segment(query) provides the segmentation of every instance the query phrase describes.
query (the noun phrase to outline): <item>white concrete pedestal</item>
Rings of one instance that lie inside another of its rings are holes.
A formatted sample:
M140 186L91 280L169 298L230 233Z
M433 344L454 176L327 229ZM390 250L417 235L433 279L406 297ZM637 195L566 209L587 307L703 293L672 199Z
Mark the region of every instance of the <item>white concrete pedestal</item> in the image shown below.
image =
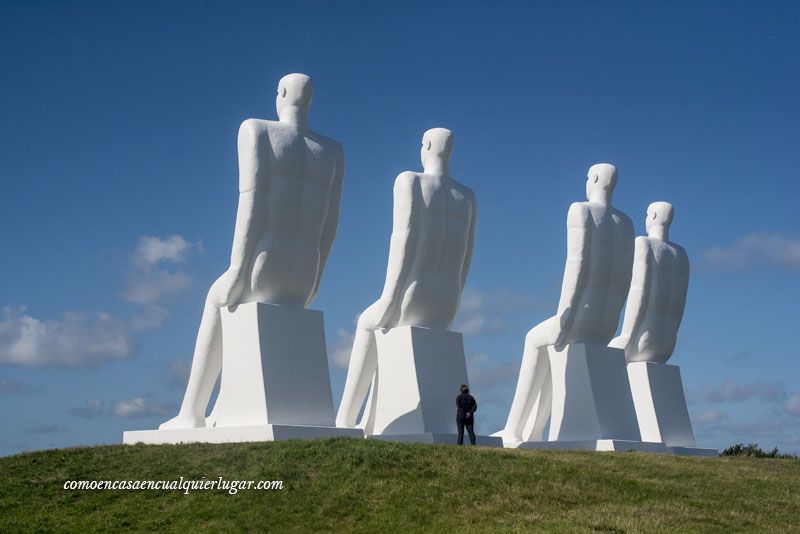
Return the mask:
M334 415L324 333L323 317L320 311L261 303L246 303L234 308L221 310L223 338L223 360L219 395L205 428L196 429L125 432L122 442L169 443L195 441L216 442L253 441L333 436L363 437L361 430L337 429L334 424Z
M548 347L552 381L552 411L548 441L574 441L619 440L637 442L641 440L626 369L624 351L597 345L576 344L567 346L561 351L552 346Z
M695 443L681 379L679 366L648 362L632 362L627 365L628 374L639 427L643 442L661 442L668 446L687 447L694 447Z
M455 398L460 384L468 384L466 365L461 334L442 330L405 326L375 333L377 345L378 367L371 394L368 421L365 426L365 433L370 438L398 441L429 443L456 443L457 435ZM479 445L502 446L502 440L491 436L475 436ZM469 442L465 432L465 443Z

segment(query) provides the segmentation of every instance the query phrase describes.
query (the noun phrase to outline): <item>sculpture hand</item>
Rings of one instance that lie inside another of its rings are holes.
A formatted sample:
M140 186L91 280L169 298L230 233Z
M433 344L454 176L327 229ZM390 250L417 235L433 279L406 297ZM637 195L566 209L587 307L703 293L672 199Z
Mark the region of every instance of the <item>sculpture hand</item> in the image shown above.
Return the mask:
M218 285L219 304L221 307L234 305L238 303L241 298L245 285L245 277L241 269L229 268L217 281L214 285Z
M560 350L563 346L567 333L569 332L574 315L572 307L568 307L556 315L556 320L554 326L555 331L553 345Z
M629 336L625 335L620 335L611 340L607 347L613 348L622 349L624 350L627 346L630 340Z

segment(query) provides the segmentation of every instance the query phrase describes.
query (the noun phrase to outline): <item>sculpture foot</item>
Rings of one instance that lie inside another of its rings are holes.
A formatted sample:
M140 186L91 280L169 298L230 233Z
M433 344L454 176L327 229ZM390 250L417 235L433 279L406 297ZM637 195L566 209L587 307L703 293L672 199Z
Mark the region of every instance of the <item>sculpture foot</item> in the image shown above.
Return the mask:
M179 415L163 423L159 426L159 430L181 429L198 428L206 427L205 418L201 416L199 417L191 415L190 416L180 414Z
M348 428L352 429L356 428L356 426L355 422L349 423L346 418L342 417L337 417L336 420L335 424L337 428Z

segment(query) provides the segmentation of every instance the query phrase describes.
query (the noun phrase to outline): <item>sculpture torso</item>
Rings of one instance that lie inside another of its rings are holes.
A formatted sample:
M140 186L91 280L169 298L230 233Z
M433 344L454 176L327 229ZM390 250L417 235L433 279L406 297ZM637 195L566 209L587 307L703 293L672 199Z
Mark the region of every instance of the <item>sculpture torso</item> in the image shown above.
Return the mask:
M411 264L402 292L402 300L395 311L391 326L413 325L447 329L458 310L463 284L463 269L465 257L470 246L470 227L475 215L475 202L472 190L450 178L446 178L419 173L404 173L413 177L408 195L413 197L414 210L412 216L418 226L418 236L410 258Z
M312 298L320 266L320 244L323 230L328 213L332 185L336 175L337 159L343 157L339 143L307 130L303 131L276 121L248 119L249 124L255 138L254 170L266 165L266 172L257 171L257 177L267 183L256 183L257 194L266 196L266 218L252 261L249 289L245 301L258 301L284 305L307 306Z
M647 287L643 307L640 311L641 319L626 349L626 360L631 361L647 361L665 363L674 350L679 326L683 316L688 286L689 268L688 256L681 247L667 241L640 236L636 241L636 247L646 247L647 265L637 267L647 269ZM625 320L634 320L637 318L626 316Z
M628 216L615 208L592 202L574 203L570 215L577 212L582 220L567 222L572 227L577 223L582 225L585 231L584 238L589 241L584 247L584 264L577 280L580 295L571 327L565 338L565 343L592 343L605 345L614 337L630 283L633 258L634 231L632 222Z

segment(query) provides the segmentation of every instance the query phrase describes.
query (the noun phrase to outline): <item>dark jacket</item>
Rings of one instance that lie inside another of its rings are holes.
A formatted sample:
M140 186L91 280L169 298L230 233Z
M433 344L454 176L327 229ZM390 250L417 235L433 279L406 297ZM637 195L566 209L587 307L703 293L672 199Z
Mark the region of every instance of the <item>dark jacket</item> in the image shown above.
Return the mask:
M468 393L461 393L456 397L457 414L457 418L470 419L477 409L477 404L474 398Z

